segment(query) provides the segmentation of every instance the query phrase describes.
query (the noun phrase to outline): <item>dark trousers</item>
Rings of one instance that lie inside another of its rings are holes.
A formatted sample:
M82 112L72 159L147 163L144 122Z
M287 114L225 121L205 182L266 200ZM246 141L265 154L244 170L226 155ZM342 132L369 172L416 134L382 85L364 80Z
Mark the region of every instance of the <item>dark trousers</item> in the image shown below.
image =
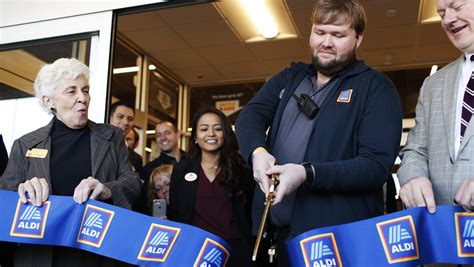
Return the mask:
M0 265L1 267L5 267L14 266L13 261L15 252L17 245L16 243L4 242L0 242Z
M267 227L265 237L261 241L259 251L257 257L257 266L262 267L286 267L290 266L289 257L286 247L286 243L288 239L289 235L289 227L281 228L271 224L270 223ZM274 245L276 245L276 254L273 258L273 262L271 264L269 261L269 255L268 250Z
M231 256L230 257L226 266L231 267L238 267L247 266L251 267L258 266L253 262L252 261L252 249L253 249L250 243L245 239L237 239L233 240L230 240L226 242L231 246L232 250Z

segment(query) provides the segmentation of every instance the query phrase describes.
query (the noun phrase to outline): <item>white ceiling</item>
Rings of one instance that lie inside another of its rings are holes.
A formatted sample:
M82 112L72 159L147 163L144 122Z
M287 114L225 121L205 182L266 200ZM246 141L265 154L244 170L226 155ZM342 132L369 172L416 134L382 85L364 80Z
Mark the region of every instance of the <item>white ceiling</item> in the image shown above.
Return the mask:
M220 83L243 80L261 80L280 71L294 61L310 62L310 52L307 44L311 25L310 16L314 0L270 0L274 1L283 1L298 34L298 38L249 43L243 42L224 15L218 9L215 3L200 4L118 16L118 32L157 60L187 83L193 85ZM367 14L368 24L362 45L358 51L358 57L364 60L370 65L380 70L408 69L446 63L458 57L460 52L454 48L445 35L438 23L420 25L418 21L420 0L361 0ZM387 10L395 11L395 16L386 16Z

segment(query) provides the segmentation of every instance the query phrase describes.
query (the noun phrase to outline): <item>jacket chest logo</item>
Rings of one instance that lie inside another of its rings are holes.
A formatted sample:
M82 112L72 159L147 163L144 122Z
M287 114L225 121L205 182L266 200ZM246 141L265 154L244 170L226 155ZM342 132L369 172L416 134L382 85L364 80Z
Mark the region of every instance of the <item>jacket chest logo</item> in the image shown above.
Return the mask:
M351 101L351 97L352 95L353 89L342 90L337 100L337 102L345 103L349 103Z

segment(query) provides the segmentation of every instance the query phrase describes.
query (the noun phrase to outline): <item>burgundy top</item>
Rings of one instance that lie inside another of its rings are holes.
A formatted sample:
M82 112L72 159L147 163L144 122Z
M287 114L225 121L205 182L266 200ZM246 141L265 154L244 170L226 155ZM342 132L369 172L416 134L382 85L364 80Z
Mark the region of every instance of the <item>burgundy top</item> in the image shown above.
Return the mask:
M192 225L200 228L217 235L225 240L239 239L241 237L238 225L233 215L232 203L225 189L224 185L219 184L218 177L211 183L201 167L198 176L198 181L195 202L194 213L192 221Z

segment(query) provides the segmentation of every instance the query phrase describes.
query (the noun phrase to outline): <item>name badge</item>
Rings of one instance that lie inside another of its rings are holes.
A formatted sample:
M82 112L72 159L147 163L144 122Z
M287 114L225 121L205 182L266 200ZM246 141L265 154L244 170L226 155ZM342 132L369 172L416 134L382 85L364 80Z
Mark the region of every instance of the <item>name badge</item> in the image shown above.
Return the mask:
M192 172L188 173L185 176L185 180L189 182L195 181L197 178L197 174L196 174Z
M28 150L26 153L26 157L39 158L44 159L48 153L48 150L44 149L35 148L31 150Z
M348 103L351 101L352 91L353 91L352 89L348 89L341 92L337 100L337 102Z

